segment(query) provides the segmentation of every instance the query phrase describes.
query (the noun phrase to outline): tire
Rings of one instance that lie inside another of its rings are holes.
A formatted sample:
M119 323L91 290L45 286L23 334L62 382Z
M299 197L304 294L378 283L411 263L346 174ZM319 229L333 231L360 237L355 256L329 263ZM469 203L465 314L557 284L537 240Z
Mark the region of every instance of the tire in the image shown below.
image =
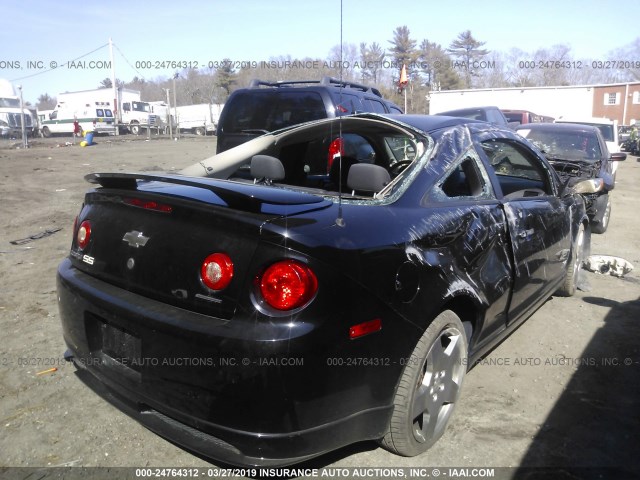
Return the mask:
M197 127L195 130L196 135L200 136L204 136L206 133L205 129L202 127Z
M47 138L51 137L51 132L46 126L42 128L42 133L43 137Z
M131 123L133 124L130 124L129 128L132 134L137 135L139 135L140 131L140 127L139 124L135 123Z
M446 310L436 317L428 327L418 342L401 376L394 400L394 409L387 432L381 442L382 446L394 453L404 456L413 456L423 453L433 445L443 434L454 409L467 368L467 339L463 325L457 315L453 311Z
M593 233L602 234L606 232L610 220L611 212L612 208L610 194L605 194L607 195L603 195L596 200L598 203L598 209L605 207L604 208L604 212L600 221L592 223L591 229ZM601 199L605 198L606 196L606 200L602 201Z
M571 249L570 260L567 265L565 276L562 286L557 290L556 294L559 296L569 297L575 294L579 278L585 258L585 228L581 223Z

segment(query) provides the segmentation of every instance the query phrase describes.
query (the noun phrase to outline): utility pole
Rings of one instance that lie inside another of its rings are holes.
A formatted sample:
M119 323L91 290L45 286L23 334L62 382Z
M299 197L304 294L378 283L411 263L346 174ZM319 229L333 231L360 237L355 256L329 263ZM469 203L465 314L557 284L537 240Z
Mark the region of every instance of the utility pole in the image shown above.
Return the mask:
M21 130L22 136L23 148L28 148L28 141L26 133L26 130L24 108L22 85L17 85L20 92L20 101L21 123Z
M119 126L121 122L121 114L120 109L118 103L118 97L116 81L115 68L113 50L113 44L112 39L113 38L109 37L109 51L110 55L111 75L113 94L114 101L113 106L116 113L114 120L116 123L115 135L119 135Z
M167 112L168 112L167 116L167 120L169 124L169 128L170 138L173 138L173 132L171 118L171 110L170 93L170 89L166 88L168 89L164 89L166 92L167 103L168 107Z
M174 74L172 81L173 79L173 92L174 106L173 104L174 112L174 118L177 122L177 109L176 92L176 88L175 81L179 76L178 72ZM179 137L179 129L177 123L176 125L176 138Z

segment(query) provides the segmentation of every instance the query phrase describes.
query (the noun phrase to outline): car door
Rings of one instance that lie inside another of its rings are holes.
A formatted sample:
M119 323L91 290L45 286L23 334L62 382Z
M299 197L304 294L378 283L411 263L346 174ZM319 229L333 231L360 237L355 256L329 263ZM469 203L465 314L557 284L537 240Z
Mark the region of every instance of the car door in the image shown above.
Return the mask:
M558 197L554 178L546 164L535 152L521 142L511 139L492 139L482 142L482 149L489 159L490 170L498 184L497 190L501 190L503 207L505 211L511 243L515 275L512 295L508 311L508 323L512 323L536 308L553 292L564 275L570 252L571 224L568 203Z
M437 259L442 254L438 246L447 244L447 255L456 259L454 267L444 268L440 275L447 277L450 282L449 294L457 289L474 292L486 306L482 320L482 328L478 330L474 343L479 345L493 337L506 327L507 310L512 284L513 270L504 210L495 195L486 168L472 145L461 142L459 146L452 135L441 143L442 151L449 150L454 160L448 165L440 180L428 193L427 205L437 208L437 215L431 215L437 234L430 230L429 237L421 239L423 243L431 245ZM467 148L458 154L458 149ZM466 137L460 137L466 142Z

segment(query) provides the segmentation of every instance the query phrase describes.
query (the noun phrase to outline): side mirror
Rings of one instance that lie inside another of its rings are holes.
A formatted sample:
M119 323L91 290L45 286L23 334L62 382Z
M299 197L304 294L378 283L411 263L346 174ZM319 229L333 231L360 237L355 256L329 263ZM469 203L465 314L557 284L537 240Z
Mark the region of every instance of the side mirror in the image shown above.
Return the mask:
M610 155L610 160L613 161L623 161L627 158L627 154L626 153L618 152L619 153L614 153Z

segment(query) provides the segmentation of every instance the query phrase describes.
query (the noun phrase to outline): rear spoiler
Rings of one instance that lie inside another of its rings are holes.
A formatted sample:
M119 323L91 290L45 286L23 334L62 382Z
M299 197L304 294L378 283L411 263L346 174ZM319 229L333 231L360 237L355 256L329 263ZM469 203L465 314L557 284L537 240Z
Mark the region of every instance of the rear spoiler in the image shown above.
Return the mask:
M275 187L267 187L202 177L189 177L167 174L127 173L93 173L85 176L85 180L92 184L95 184L107 189L128 190L138 190L143 182L159 182L202 189L210 191L220 198L228 207L240 210L262 213L274 213L273 209L267 206L285 206L292 207L305 205L303 211L308 209L310 204L316 208L323 208L331 204L331 201L319 196ZM292 214L302 209L294 208L286 213Z

